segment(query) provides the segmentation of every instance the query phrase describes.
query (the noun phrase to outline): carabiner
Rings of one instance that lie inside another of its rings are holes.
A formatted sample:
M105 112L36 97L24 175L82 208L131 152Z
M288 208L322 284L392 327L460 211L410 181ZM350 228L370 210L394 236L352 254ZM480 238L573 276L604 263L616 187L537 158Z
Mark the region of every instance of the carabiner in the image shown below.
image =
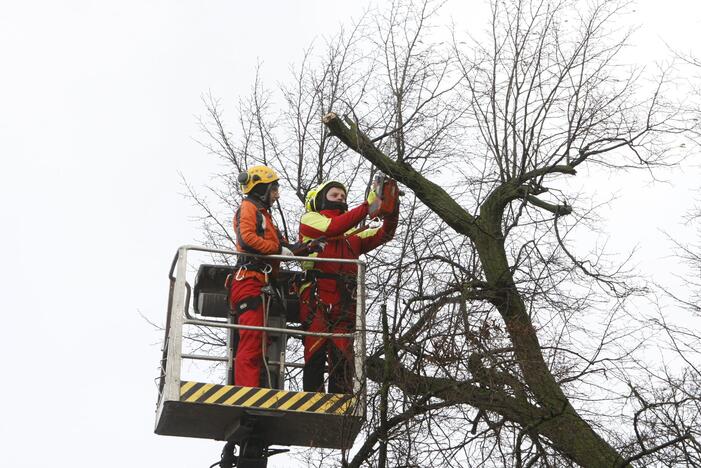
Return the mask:
M244 279L244 275L247 270L246 266L244 265L245 266L241 266L237 271L235 278L236 281L240 281Z

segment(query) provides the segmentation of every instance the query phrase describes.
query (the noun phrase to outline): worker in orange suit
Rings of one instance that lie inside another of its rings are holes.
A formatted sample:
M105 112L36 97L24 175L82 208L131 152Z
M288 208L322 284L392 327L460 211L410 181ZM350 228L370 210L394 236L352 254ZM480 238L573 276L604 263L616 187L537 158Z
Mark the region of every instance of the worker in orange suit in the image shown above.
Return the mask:
M279 177L273 169L265 166L255 166L242 173L237 177L245 196L235 214L233 225L236 236L236 251L244 253L269 255L273 254L288 255L304 255L314 247L288 244L276 226L271 215L271 207L279 198ZM239 255L236 267L236 272L230 284L229 304L237 319L238 325L257 326L264 326L265 300L262 289L278 275L279 261L243 255ZM238 329L239 338L234 365L234 385L251 387L270 386L270 382L266 381L261 382L261 369L263 362L263 331Z
M304 241L325 240L326 244L321 252L317 254L319 258L357 259L362 255L392 239L398 223L398 200L395 211L385 217L381 227L372 229L355 228L365 217L376 195L372 190L366 201L349 211L346 203L347 189L341 182L328 181L310 190L306 196L306 212L300 220L300 239ZM355 319L355 296L357 265L331 262L303 262L305 281L300 288L300 317L304 328L309 331L340 333L350 333L354 331ZM353 389L353 353L352 340L348 338L327 338L311 336L304 336L304 349L303 389L307 391L324 392L324 370L327 363L329 368L328 391L332 393L351 393Z

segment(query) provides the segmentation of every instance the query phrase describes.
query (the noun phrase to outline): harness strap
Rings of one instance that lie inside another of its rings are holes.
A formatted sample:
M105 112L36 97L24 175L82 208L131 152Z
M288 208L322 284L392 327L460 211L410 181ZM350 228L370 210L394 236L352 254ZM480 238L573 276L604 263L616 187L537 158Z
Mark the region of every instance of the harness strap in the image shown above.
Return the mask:
M338 280L343 278L344 275L336 273L329 273L314 269L310 269L305 271L302 280L309 280L314 281L318 279L334 279Z
M249 195L242 202L235 213L235 231L238 250L243 253L260 254L260 252L245 242L241 233L241 210L244 203L249 202L254 204L256 221L255 225L256 235L264 238L266 229L272 229L279 241L281 246L283 245L283 239L281 234L274 224L264 227L264 217L262 211L266 208L262 203ZM240 255L237 259L236 267L243 268L254 271L259 271L263 273L269 273L271 267L262 259L245 255ZM263 271L268 268L268 271Z
M302 322L302 326L303 330L308 330L315 317L317 311L318 303L317 289L317 285L316 281L312 281L310 287L309 298L309 306L310 312L306 319Z
M341 301L340 305L342 312L338 319L332 324L330 318L330 308L324 307L324 319L328 326L334 326L349 319L351 314L351 307L354 301L355 278L349 275L322 272L318 270L307 270L302 280L309 280L309 303L310 312L306 319L301 323L304 330L308 329L315 317L320 306L327 306L323 302L319 301L317 279L334 279L341 296Z
M272 265L269 264L262 261L258 262L241 262L234 265L239 270L246 270L258 272L268 275L272 270Z
M351 274L333 273L329 273L316 270L306 270L302 281L309 280L312 284L316 285L316 281L319 279L332 279L336 281L336 285L341 295L343 303L351 303L353 299L353 294L356 287L356 280L355 276Z
M244 299L234 304L233 312L238 315L239 315L249 310L254 310L258 308L262 303L262 296L251 296Z
M256 249L249 245L244 241L240 231L241 208L244 202L250 202L255 206L256 226L256 234L261 237L264 236L263 221L263 216L261 212L262 205L250 196L247 196L235 212L236 226L235 234L236 234L238 242L244 252L253 253L258 253Z

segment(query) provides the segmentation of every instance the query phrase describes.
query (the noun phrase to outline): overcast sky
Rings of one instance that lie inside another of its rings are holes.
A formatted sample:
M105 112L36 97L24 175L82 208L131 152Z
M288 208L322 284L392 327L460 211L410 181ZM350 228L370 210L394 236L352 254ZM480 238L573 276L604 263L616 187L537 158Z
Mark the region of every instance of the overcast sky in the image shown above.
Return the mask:
M207 467L218 458L221 442L154 436L153 427L161 336L139 314L157 323L164 323L167 294L167 271L176 248L199 237L191 203L181 196L180 171L197 187L217 169L216 161L192 139L200 137L196 118L204 112L201 95L208 92L222 99L225 111L233 113L236 97L249 91L258 59L270 88L285 78L289 65L300 60L302 50L316 37L333 33L344 20L359 16L369 2L289 1L258 2L208 1L36 1L0 0L0 165L2 329L0 368L0 466L13 468L51 466L116 468L126 466ZM637 203L628 196L611 210L607 223L613 230L612 243L654 245L660 234L655 224L641 219L652 211L676 224L695 187L687 176L686 183L635 185ZM642 62L661 56L665 49L663 40L682 50L698 49L701 17L696 1L642 1L635 19L641 25L635 52ZM478 7L451 5L457 21L481 22ZM639 261L644 264L662 261L668 252L650 247ZM665 209L671 196L682 199Z

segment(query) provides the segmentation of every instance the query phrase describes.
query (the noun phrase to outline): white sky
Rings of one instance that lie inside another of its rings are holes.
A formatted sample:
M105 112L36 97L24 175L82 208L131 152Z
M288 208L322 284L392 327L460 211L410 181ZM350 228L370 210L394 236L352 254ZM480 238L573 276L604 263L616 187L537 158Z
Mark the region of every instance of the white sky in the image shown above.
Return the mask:
M272 2L192 1L0 1L0 177L2 328L0 343L0 467L67 466L113 468L127 466L207 467L218 458L222 442L162 437L153 434L157 370L161 336L140 317L139 312L158 324L165 320L167 272L176 247L197 238L197 225L188 218L197 213L182 196L178 170L197 186L216 170L216 162L192 139L200 136L195 117L205 112L199 96L209 91L222 99L229 116L233 115L236 96L249 91L257 59L264 61L264 78L269 87L286 78L288 69L314 37L334 32L346 15L357 17L368 2L276 1ZM669 252L655 249L660 235L649 214L678 223L694 181L687 178L686 184L642 186L637 180L621 182L632 187L611 210L612 239L622 245L640 243L646 249L641 263L655 263ZM655 57L663 51L662 38L679 49L698 49L701 14L695 0L647 1L638 10L640 57ZM452 5L458 20L480 21L474 9ZM665 206L675 196L681 203Z

